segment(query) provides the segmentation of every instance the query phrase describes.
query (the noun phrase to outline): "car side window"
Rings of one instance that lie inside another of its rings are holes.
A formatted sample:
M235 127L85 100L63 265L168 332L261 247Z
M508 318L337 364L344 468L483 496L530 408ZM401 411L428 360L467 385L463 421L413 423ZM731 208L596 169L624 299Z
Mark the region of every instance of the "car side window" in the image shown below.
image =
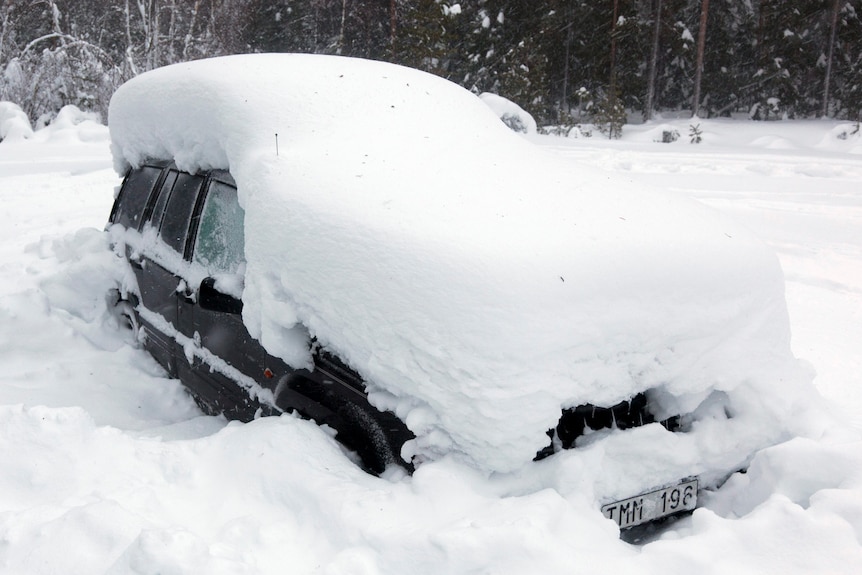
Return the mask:
M203 182L202 176L188 174L180 171L177 176L166 205L162 219L159 233L161 238L167 245L181 254L184 253L185 242L191 221L192 215L199 191ZM162 196L166 193L166 189L162 189ZM154 214L154 218L159 216Z
M171 194L171 191L177 179L178 172L174 170L167 170L151 213L148 218L151 223L156 229L160 228L164 214L167 201Z
M161 173L161 168L149 166L145 166L139 169L131 170L126 178L112 214L111 221L122 225L126 228L136 230L140 229L145 210L154 187Z
M213 180L210 184L200 218L193 255L193 261L203 265L210 274L221 273L236 273L244 260L244 212L238 202L236 188L218 180Z

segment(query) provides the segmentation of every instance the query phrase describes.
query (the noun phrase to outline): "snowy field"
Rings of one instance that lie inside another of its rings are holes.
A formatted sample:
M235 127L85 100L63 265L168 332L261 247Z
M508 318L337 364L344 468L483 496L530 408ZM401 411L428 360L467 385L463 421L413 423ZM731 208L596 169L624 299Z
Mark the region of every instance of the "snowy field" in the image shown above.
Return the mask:
M784 270L795 354L810 364L815 384L829 405L808 434L759 453L746 475L735 474L721 490L702 496L702 507L645 545L627 545L578 480L580 459L551 458L519 472L486 476L447 458L422 466L414 476L369 477L351 463L324 429L288 416L239 424L201 415L178 382L164 378L155 362L127 341L105 311L108 269L116 265L101 231L119 181L112 169L106 129L91 123L58 123L25 140L0 142L0 573L18 574L169 573L415 573L856 573L862 558L862 137L851 124L825 121L765 123L702 121L703 143L689 144L687 120L628 127L622 141L529 136L551 152L702 201L740 220L776 250ZM661 145L662 131L677 129L679 141Z

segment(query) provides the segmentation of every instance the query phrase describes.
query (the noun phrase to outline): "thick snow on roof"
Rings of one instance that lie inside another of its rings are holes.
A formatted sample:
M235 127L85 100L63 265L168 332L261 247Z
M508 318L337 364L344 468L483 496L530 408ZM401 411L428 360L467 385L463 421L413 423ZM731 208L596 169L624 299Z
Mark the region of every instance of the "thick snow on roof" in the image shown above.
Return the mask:
M366 377L374 403L397 412L418 436L407 449L431 458L450 451L489 470L510 471L531 460L565 407L587 403L611 405L646 389L658 389L668 412L693 409L711 390L764 389L792 372L782 274L775 256L749 233L704 207L585 166L574 168L510 132L476 96L440 78L394 65L335 57L275 54L219 58L162 68L133 79L116 92L109 115L115 166L120 172L149 158L173 158L182 169L229 168L235 177L246 216L245 323L272 354L295 358L291 330L299 323Z

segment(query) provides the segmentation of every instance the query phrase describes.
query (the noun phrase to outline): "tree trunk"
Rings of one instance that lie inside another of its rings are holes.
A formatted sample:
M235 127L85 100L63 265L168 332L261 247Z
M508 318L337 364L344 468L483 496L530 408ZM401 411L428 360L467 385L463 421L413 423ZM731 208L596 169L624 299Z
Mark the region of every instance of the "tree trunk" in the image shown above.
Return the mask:
M191 47L193 40L193 34L200 5L200 0L195 0L190 17L190 19L188 31L184 38L182 57L183 61L187 61L189 58L189 48Z
M336 52L339 55L341 55L343 50L345 31L346 16L347 10L347 0L342 0L342 6L340 26L338 41Z
M840 9L841 0L834 0L831 17L830 35L828 45L828 52L824 82L824 87L821 116L824 118L828 117L829 107L829 96L831 75L834 46L836 34L838 16Z
M573 39L573 28L574 24L572 20L573 16L571 6L567 6L565 19L566 27L566 35L564 49L563 72L563 77L561 98L559 110L568 112L570 111L568 91L569 93L569 76L571 47Z
M160 52L161 48L160 43L160 14L161 12L158 0L152 0L151 5L153 17L151 26L152 38L152 55L150 69L155 69L161 65L161 56Z
M168 49L167 64L177 63L175 46L177 33L177 12L178 10L176 0L171 0L170 7L170 16L168 28L167 43Z
M619 0L613 0L613 19L611 27L610 75L610 83L609 92L607 96L607 112L609 120L608 134L608 138L611 139L615 136L614 123L614 112L616 109L617 98L616 77L616 27L619 16Z
M52 24L53 31L57 36L61 45L64 46L66 45L66 41L62 32L61 27L59 21L61 14L56 4L53 0L49 0L48 4L51 12L51 16Z
M129 0L125 0L124 10L125 20L126 46L125 54L127 63L129 66L129 70L133 76L138 75L138 70L134 60L134 48L132 43L131 30L131 18L129 6Z
M756 61L758 68L764 68L765 54L766 54L764 46L765 39L766 13L768 9L768 0L761 0L759 10L757 30Z
M610 67L610 89L609 100L615 99L616 95L616 38L615 33L619 10L619 0L613 0L613 19L611 25Z
M390 0L390 45L393 49L393 56L395 56L394 52L394 48L396 40L397 22L397 0Z
M9 16L11 12L12 8L4 4L2 7L2 24L0 24L0 62L5 62L3 54L7 32L9 28Z
M692 103L692 117L697 117L699 112L701 85L701 79L703 67L708 10L709 6L709 0L702 0L701 5L700 24L698 34L698 40L694 86L694 91Z
M654 20L652 46L649 67L646 106L644 113L644 119L649 122L652 118L654 108L655 86L656 72L659 48L661 24L661 18L662 0L655 0Z

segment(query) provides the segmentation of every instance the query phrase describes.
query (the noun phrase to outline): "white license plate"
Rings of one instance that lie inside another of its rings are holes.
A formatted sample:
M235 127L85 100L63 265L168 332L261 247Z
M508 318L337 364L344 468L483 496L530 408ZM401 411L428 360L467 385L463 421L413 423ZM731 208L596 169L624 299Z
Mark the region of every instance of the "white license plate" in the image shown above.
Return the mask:
M608 518L616 522L621 529L632 527L678 513L695 509L697 502L697 491L698 483L696 478L684 480L676 485L660 489L606 505L602 506L601 511Z

